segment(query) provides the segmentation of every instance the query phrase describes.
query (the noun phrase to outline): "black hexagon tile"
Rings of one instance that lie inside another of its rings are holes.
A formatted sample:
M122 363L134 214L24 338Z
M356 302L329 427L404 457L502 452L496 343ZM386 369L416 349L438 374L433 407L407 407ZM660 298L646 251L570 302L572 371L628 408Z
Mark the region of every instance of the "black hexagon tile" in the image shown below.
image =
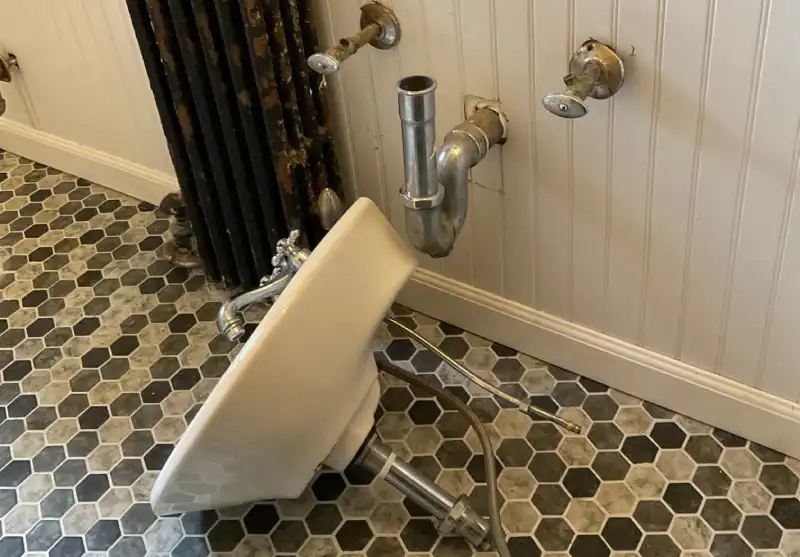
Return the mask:
M402 497L395 489L354 468L343 474L322 472L299 501L259 502L238 507L156 518L147 502L151 484L179 438L239 349L216 332L214 321L222 296L197 272L176 268L161 258L160 248L168 238L169 219L155 208L10 153L0 153L0 456L0 556L184 557L269 555L399 557L467 557L474 552L461 538L440 538L427 512ZM534 421L479 391L394 326L379 329L374 345L391 359L441 385L467 404L487 426L495 444L502 516L512 556L638 557L790 557L800 553L800 465L783 455L725 431L717 430L449 325L394 304L393 315L506 391L584 424L584 434L575 437L544 421ZM480 513L487 514L484 458L469 427L453 409L391 379L384 382L377 430L405 459L455 495L464 494Z

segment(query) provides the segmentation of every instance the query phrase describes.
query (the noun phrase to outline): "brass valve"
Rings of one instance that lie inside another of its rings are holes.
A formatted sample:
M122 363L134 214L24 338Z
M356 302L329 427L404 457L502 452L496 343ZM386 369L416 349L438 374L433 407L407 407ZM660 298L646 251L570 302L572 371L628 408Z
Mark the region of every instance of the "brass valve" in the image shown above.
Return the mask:
M340 39L338 43L324 52L312 54L307 61L308 65L315 71L323 75L328 75L338 72L342 63L348 59L365 45L369 44L376 48L383 50L392 48L399 43L401 35L400 23L394 13L386 6L378 2L371 2L361 6L360 32L350 37Z
M591 38L583 43L573 56L569 64L569 74L564 77L564 82L567 87L561 92L547 94L543 100L544 107L552 113L563 118L578 118L587 114L588 108L584 102L586 98L605 99L615 94L622 86L624 79L624 64L613 48Z

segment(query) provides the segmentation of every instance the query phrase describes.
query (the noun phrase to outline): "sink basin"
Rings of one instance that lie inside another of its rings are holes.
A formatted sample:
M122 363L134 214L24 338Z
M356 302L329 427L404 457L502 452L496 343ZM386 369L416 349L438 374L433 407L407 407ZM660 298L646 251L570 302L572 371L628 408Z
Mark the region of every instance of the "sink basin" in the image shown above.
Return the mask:
M158 515L229 506L255 500L298 497L323 465L341 471L348 465L371 429L380 392L370 342L382 318L417 264L415 257L375 205L365 197L356 201L314 250L258 326L191 423L158 476L151 492L151 502Z

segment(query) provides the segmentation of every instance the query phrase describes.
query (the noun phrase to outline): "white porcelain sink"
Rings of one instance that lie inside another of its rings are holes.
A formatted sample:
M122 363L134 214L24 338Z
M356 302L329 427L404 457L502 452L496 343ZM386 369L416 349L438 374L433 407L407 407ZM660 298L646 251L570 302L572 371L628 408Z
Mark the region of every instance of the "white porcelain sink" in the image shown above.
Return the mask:
M371 429L379 395L377 372L370 347L371 339L389 306L416 266L415 257L372 202L364 197L355 202L312 253L266 315L185 432L153 486L151 501L157 515L228 506L248 501L299 496L322 464L341 471L350 461Z

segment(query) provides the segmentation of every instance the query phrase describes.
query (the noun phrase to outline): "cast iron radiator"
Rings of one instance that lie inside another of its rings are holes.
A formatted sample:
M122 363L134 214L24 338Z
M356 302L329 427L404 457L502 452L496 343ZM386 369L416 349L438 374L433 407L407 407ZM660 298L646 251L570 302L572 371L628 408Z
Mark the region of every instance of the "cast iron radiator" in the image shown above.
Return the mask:
M256 287L260 278L271 273L270 261L276 242L292 229L299 229L312 248L324 233L313 210L318 192L328 186L341 196L339 173L328 128L321 77L307 69L306 56L318 49L307 0L126 0L194 235L194 239L207 276L228 286Z

